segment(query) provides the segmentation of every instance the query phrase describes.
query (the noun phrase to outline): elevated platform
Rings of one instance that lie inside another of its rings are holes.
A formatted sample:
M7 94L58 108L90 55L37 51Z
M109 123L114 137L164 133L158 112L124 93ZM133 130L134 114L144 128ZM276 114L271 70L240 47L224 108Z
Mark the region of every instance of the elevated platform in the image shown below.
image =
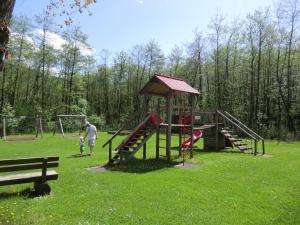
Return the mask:
M203 130L212 128L216 126L215 124L203 124L205 125L198 126L194 126L194 130ZM173 127L171 128L180 128L184 127L188 128L186 127L191 127L191 125L175 124L170 125ZM163 123L159 125L161 126L159 127L168 127L168 124Z

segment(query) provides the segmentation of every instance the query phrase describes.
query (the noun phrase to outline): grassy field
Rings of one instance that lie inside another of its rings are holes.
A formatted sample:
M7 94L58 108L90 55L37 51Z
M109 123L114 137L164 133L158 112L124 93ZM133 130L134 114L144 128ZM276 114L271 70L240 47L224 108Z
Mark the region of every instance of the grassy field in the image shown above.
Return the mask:
M109 136L103 132L98 141L96 152L92 157L78 157L79 148L77 139L64 139L58 136L54 137L47 135L41 140L30 142L18 142L12 143L0 142L0 159L24 157L60 155L59 180L50 182L52 189L51 195L44 197L32 198L28 196L28 191L34 184L17 185L0 187L0 224L138 224L269 224L300 224L300 142L291 143L270 141L266 141L266 148L271 157L255 157L235 151L219 152L213 152L197 151L192 162L199 163L197 167L190 169L176 168L167 165L164 161L154 162L154 137L148 142L149 158L146 162L137 159L132 166L126 167L111 171L93 173L87 170L88 167L102 165L107 161L107 150L100 147ZM201 148L201 140L197 145ZM174 156L178 153L172 150ZM136 157L141 158L141 153Z

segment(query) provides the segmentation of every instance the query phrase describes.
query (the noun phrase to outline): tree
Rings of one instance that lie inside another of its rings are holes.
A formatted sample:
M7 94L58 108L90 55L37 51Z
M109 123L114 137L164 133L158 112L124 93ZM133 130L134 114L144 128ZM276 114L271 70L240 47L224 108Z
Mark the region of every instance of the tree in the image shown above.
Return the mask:
M12 15L13 9L15 4L15 0L3 0L1 1L0 2L0 73L3 69L4 65L4 60L7 54L6 52L6 48L9 40L10 30L9 28L10 22Z
M6 46L9 40L10 31L9 28L10 22L15 4L16 0L1 0L0 3L0 73L3 69L4 61L6 54ZM66 25L71 25L72 21L71 15L78 11L82 13L83 9L86 9L90 5L97 2L94 0L73 0L73 3L66 4L66 0L50 0L50 3L48 3L46 13L50 15L56 16L55 9L63 10L59 14L60 16L65 15L69 16L65 22ZM91 15L91 12L88 13Z

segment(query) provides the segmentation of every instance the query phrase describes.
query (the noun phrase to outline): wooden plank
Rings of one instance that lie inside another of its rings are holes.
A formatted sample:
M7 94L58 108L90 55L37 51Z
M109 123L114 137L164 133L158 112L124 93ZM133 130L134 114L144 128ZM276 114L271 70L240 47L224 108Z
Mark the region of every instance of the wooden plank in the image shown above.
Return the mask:
M12 159L8 159L0 160L0 166L9 165L23 164L30 163L35 163L42 162L44 158L45 157L34 157L32 158L26 158ZM50 156L46 158L48 158L48 162L52 162L60 160L58 156Z
M34 173L16 174L14 175L0 176L0 186L17 184L26 183L28 183L42 181L42 172L32 172ZM52 170L48 171L47 170L46 179L47 180L57 180L58 178L58 174L56 171Z
M25 170L42 169L44 167L43 163L39 163L37 164L22 165L14 166L1 167L0 169L0 173L2 172L6 172L21 171ZM52 162L47 164L47 167L50 168L58 167L59 163L57 162Z

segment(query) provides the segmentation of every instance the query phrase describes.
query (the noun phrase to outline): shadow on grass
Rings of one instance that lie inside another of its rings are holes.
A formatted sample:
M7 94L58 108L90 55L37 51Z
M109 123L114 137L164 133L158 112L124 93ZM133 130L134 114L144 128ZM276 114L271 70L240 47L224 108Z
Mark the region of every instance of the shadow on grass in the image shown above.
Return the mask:
M116 171L130 173L146 173L167 168L172 168L176 165L180 163L181 162L176 161L175 162L176 158L170 162L169 162L165 159L146 159L148 160L136 159L135 158L129 160L124 163L116 165L113 166L108 169L111 171Z
M0 193L0 200L1 200L17 197L29 198L33 198L37 197L37 196L34 191L34 190L30 188L27 188L22 191L20 192L8 192Z
M242 152L238 150L234 149L227 149L217 150L211 149L213 150L209 150L199 149L201 150L197 150L197 152L206 154L207 153L228 153L233 154L237 153L242 154Z
M179 155L178 147L172 147L173 153L171 157L171 162L169 162L164 158L159 158L158 160L154 158L145 160L133 158L126 161L121 164L117 164L112 166L106 165L98 168L98 170L105 171L105 170L122 172L131 173L138 173L138 174L150 172L167 168L173 168L177 165L181 164L182 162L182 157L183 156ZM204 150L200 148L196 147L194 147L194 154L201 155L213 153L224 153L235 154L237 153L242 154L241 152L235 149L213 150ZM188 158L188 156L186 156L186 161Z
M201 148L199 148L195 146L193 149L194 152L197 153L201 154L216 153L237 153L241 154L241 151L240 151L236 149L228 148L220 150L214 150L216 149L209 150L205 150ZM178 147L171 147L171 150L175 152L179 152Z
M66 157L67 158L80 158L85 157L90 155L86 154L83 154L77 153L79 154L74 154L70 156Z

